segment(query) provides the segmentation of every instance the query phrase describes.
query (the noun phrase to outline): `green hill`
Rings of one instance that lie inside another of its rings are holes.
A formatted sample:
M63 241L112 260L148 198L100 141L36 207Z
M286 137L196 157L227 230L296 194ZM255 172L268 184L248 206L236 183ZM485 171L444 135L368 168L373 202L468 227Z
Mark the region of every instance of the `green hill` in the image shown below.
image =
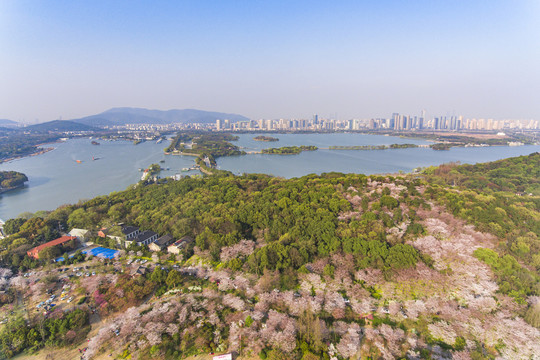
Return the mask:
M400 176L329 173L288 179L256 174L195 177L178 180L162 179L65 207L28 219L9 219L3 227L8 237L0 240L1 275L14 278L3 282L4 290L0 297L0 315L8 321L0 330L0 356L11 357L21 352L42 353L54 358L58 348L87 348L85 358L111 354L112 358L167 359L205 358L210 353L238 353L238 360L265 359L446 359L531 359L540 354L540 196L516 193L513 188L534 182L540 166L537 154L475 165L445 165L427 170L425 175L411 174ZM61 229L92 229L91 240L101 246L122 249L115 260L86 258L80 251L60 263L50 263L61 249L42 250L40 260L28 257L28 249L59 237ZM177 254L150 251L149 247L132 244L123 249L116 239L98 237L97 230L112 228L120 223L181 240ZM34 310L53 293L58 308ZM94 322L89 335L89 315L96 312L107 322ZM17 295L25 291L25 304L19 304Z
M188 109L179 110L175 109L166 111L135 108L122 107L120 108L113 108L102 113L78 119L73 119L72 121L83 124L94 126L104 126L134 124L162 124L185 123L215 123L217 119L228 119L232 121L248 121L249 119L241 115L235 114Z
M82 131L94 131L99 130L98 128L91 126L66 120L56 120L47 122L34 125L28 126L23 129L24 131L37 132L66 132L75 131L73 132Z
M516 157L487 163L483 163L472 165L461 165L454 163L442 165L438 167L431 167L425 170L424 173L430 181L459 186L465 188L483 191L494 192L502 191L522 193L526 194L531 193L535 195L540 196L540 159L540 153L536 152L529 155Z

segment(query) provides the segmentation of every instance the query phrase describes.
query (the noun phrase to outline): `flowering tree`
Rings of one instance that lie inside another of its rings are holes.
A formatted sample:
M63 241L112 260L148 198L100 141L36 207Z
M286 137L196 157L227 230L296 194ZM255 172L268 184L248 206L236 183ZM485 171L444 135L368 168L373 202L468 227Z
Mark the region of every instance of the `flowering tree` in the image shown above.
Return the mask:
M273 310L268 313L268 319L265 324L266 326L259 332L262 339L273 347L278 348L286 352L291 352L296 347L296 343L290 340L295 338L296 332L295 321L286 315Z
M224 305L228 306L236 310L237 311L243 311L245 307L245 304L243 300L239 297L235 296L231 294L226 294L223 298L222 300Z
M340 353L342 357L347 358L351 358L356 357L360 349L361 343L361 338L359 326L356 324L352 324L352 326L348 327L347 331L342 337L336 348L339 353Z
M243 240L238 243L231 246L222 248L220 256L220 261L225 262L243 256L249 256L254 251L256 244L254 241L248 240Z

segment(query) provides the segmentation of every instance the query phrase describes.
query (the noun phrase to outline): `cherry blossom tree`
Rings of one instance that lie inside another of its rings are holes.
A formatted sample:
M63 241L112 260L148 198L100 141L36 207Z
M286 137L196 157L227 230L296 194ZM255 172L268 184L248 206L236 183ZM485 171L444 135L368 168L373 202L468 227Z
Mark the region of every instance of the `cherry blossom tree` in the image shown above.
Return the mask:
M0 266L0 278L7 278L11 277L13 273L12 273L11 269L7 268L1 268Z
M245 307L245 303L244 302L240 297L232 295L233 294L226 294L223 298L222 300L224 305L228 306L236 310L237 311L243 311Z
M355 357L359 353L361 345L361 336L359 326L356 324L352 324L348 328L346 332L342 337L336 348L342 357L347 358L351 358Z
M243 256L249 256L254 250L256 246L256 242L249 240L241 240L240 242L231 246L222 248L220 256L221 261L224 262Z
M285 314L280 313L274 310L270 310L265 326L260 332L261 338L273 347L278 348L286 352L291 352L296 346L295 341L291 341L291 339L295 339L296 333L295 321Z

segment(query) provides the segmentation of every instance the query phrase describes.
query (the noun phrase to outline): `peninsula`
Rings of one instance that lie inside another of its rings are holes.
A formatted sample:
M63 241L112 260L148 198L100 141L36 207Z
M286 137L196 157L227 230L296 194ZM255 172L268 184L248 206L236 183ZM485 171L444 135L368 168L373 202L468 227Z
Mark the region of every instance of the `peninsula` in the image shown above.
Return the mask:
M266 154L278 154L283 155L298 154L302 152L303 151L314 151L318 149L316 146L310 146L303 145L299 146L289 146L285 147L275 148L262 149L261 153Z
M216 158L223 156L244 155L247 153L240 150L238 146L234 145L229 142L238 140L238 137L227 133L221 133L193 132L195 133L180 132L171 142L171 144L164 150L166 154L196 156L195 163L200 166L199 170L207 175L211 175L219 171L215 169L216 163Z

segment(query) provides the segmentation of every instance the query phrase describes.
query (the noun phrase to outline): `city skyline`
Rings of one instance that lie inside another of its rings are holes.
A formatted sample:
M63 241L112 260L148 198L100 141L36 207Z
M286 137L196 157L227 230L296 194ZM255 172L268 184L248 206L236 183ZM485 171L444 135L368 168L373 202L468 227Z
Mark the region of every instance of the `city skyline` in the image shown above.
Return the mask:
M365 127L373 129L387 129L402 130L415 129L419 130L424 129L472 130L491 130L502 129L504 124L511 124L510 128L521 128L519 124L526 129L540 129L540 120L531 118L527 119L512 118L468 117L461 114L455 115L454 111L452 115L444 114L430 114L424 109L415 114L405 114L397 112L390 112L392 116L378 116L374 117L356 116L349 118L341 118L337 116L337 113L326 116L319 114L315 114L305 117L279 117L275 118L263 117L249 120L254 123L262 121L310 121L316 123L318 119L340 123L354 122L356 124L373 124ZM19 125L25 126L52 121L63 120L68 121L72 120L77 121L86 117L67 119L61 118L41 121L18 122ZM226 117L220 118L216 118L216 122L245 123L245 121L235 120L230 120ZM155 109L142 109L152 111L184 111L181 109L169 109L165 110ZM438 127L439 121L448 121L448 127ZM99 116L101 112L96 114L88 114L88 117ZM102 113L107 113L112 110L121 108L112 108ZM399 125L400 123L396 117L396 114L403 123L403 125ZM360 127L351 128L348 130L358 130ZM242 116L242 114L232 113L229 115L238 115ZM199 109L183 109L199 111ZM197 124L197 121L193 121L192 124ZM149 126L153 122L147 122ZM141 123L138 125L145 125L145 123ZM178 121L179 124L184 121Z
M307 118L316 112L322 116L342 119L377 118L395 110L405 114L417 114L421 109L448 116L459 113L471 118L516 119L540 119L540 105L537 99L540 89L540 3L534 0L453 2L427 1L404 3L396 1L366 2L343 1L336 4L320 1L290 3L281 1L223 3L218 1L141 3L96 1L89 3L68 3L57 1L7 1L0 2L0 80L0 117L30 123L83 117L112 107L131 106L165 110L190 108L236 113L252 118Z
M346 120L320 117L315 113L311 119L262 119L246 121L230 121L226 119L217 119L214 127L207 124L206 128L212 128L218 131L259 131L275 131L300 130L315 131L319 130L326 131L390 130L397 131L449 131L453 132L460 131L466 132L471 131L534 130L540 129L540 122L536 120L500 120L480 118L465 118L461 116L440 116L426 117L424 110L420 116L405 115L394 112L389 118L351 119Z

